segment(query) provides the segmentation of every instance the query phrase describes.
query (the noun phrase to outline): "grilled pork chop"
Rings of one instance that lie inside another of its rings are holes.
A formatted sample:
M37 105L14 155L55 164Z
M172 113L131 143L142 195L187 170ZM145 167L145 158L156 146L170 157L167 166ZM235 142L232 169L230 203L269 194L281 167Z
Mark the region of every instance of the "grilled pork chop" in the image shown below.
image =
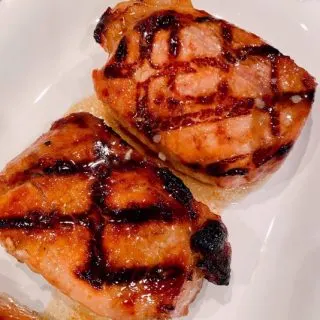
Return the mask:
M303 69L296 65L290 57L284 55L255 35L200 10L194 9L188 0L142 0L124 2L104 13L95 31L95 39L112 56L102 70L94 70L93 75L96 91L111 115L121 126L164 160L171 162L175 168L202 181L227 188L241 186L261 179L278 168L295 143L311 109L316 86L314 79Z
M184 315L201 287L203 278L219 285L228 285L230 273L230 246L227 240L227 232L219 216L211 213L207 207L193 199L192 195L179 178L175 177L168 169L160 167L134 150L99 119L87 113L76 113L55 122L50 131L37 140L33 145L8 165L0 176L0 241L12 255L43 276L51 283L67 295L83 304L98 314L115 319L165 319Z

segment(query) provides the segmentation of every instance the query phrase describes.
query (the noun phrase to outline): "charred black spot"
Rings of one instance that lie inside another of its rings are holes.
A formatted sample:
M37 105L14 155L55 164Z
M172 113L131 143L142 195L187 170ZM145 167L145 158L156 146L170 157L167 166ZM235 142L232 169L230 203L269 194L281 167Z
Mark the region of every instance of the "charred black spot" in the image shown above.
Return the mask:
M209 253L209 254L213 254L217 252L222 250L225 244L227 237L227 232L225 226L218 220L214 220L208 222L196 233L192 236L191 241L191 247L193 251L199 252L205 255Z
M310 102L313 103L315 98L315 90L311 90L307 92L303 95L305 99L306 99Z
M102 42L102 33L104 32L106 24L107 24L107 18L111 15L112 11L113 10L109 7L103 14L99 20L99 21L94 31L94 39L95 39L97 43L101 44Z
M197 265L203 272L207 280L218 285L222 285L225 286L229 285L231 272L230 263L231 265L231 246L227 242L223 250L215 255L211 255L207 256L202 259L200 259Z
M193 170L194 170L198 171L202 169L202 165L199 163L185 163L185 165Z
M238 176L244 176L248 174L249 173L249 169L245 168L234 168L227 170L226 167L227 164L225 162L221 161L221 162L214 163L207 166L206 169L206 173L211 176L218 177Z
M161 305L160 307L160 311L166 313L167 313L171 312L175 310L175 306L170 304L165 304L167 305Z
M285 145L282 145L278 150L276 153L276 157L281 157L279 158L286 156L291 150L293 146L293 143L292 142Z
M56 160L54 164L49 166L47 166L44 164L40 163L40 167L43 167L43 173L49 175L53 174L60 175L72 175L84 171L84 167L81 165L75 163L74 161L70 160Z
M127 38L125 37L123 37L120 42L116 51L115 56L115 61L119 63L125 61L128 53L128 49Z
M204 272L206 279L219 285L228 285L230 276L230 271L231 251L229 243L227 241L227 236L228 236L226 228L221 221L217 220L209 221L196 233L191 237L191 246L192 250L201 254L201 258L199 259L198 266Z

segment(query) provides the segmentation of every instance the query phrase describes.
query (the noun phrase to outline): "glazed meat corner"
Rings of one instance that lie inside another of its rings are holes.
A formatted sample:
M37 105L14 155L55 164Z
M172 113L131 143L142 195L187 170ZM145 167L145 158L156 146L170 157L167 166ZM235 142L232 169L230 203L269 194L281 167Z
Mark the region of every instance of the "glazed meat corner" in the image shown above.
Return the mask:
M97 94L114 120L126 131L135 136L147 148L157 154L161 152L174 168L201 181L225 188L236 188L261 180L278 168L292 148L300 133L310 112L314 97L316 85L314 78L305 70L297 65L289 56L284 55L257 36L203 11L193 8L190 1L151 0L123 2L113 9L109 8L102 17L96 29L95 39L111 55L103 69L92 72Z
M204 278L218 285L227 285L229 281L231 248L227 240L227 230L218 216L210 212L206 206L194 200L190 192L182 182L167 169L160 167L134 150L99 119L87 113L73 114L54 123L50 131L37 140L34 144L7 166L0 176L0 241L11 254L37 272L64 293L99 314L114 319L165 319L186 315L188 308L200 289Z

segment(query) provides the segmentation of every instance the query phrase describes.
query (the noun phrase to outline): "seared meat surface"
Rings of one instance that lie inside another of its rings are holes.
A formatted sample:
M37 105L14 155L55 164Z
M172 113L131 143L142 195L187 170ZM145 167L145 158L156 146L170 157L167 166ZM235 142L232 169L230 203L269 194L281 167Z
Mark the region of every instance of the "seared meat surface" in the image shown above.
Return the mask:
M202 181L227 188L238 187L261 179L278 168L295 143L309 114L314 97L316 84L313 78L289 57L284 55L257 36L200 10L194 9L189 0L147 0L122 2L113 9L108 8L102 17L95 31L95 39L111 56L103 69L92 72L97 94L115 120L126 130L137 137L141 142L163 160L167 160L177 169Z
M193 199L192 195L179 178L175 177L168 169L160 167L134 150L99 119L87 113L76 113L54 123L49 131L7 166L0 176L0 241L12 255L41 275L64 293L99 314L114 319L166 319L186 314L191 303L201 287L203 278L220 285L227 285L229 281L231 248L227 240L227 232L219 216L211 213L207 207Z

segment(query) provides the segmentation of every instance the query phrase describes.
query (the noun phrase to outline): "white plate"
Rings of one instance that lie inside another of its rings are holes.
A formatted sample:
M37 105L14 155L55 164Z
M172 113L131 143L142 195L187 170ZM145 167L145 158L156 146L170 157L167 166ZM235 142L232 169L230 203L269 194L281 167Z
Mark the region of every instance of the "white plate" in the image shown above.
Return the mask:
M224 219L229 228L233 251L233 273L231 286L227 288L219 288L212 285L205 287L192 308L188 319L245 320L320 320L320 278L318 274L320 266L320 218L318 185L320 180L319 166L320 162L319 135L320 126L319 93L311 117L296 147L281 170L260 190L251 194L243 201L225 211ZM114 5L117 1L89 0L0 0L0 150L0 163L1 167L47 129L50 123L64 114L70 105L93 92L90 74L92 69L101 65L105 60L105 53L93 42L92 33L98 18L108 5ZM319 40L320 22L320 2L316 0L194 0L195 5L260 35L273 45L292 57L320 80L320 44ZM1 249L0 254L0 290L17 298L20 302L38 310L44 309L51 297L50 286L39 276L20 265Z

